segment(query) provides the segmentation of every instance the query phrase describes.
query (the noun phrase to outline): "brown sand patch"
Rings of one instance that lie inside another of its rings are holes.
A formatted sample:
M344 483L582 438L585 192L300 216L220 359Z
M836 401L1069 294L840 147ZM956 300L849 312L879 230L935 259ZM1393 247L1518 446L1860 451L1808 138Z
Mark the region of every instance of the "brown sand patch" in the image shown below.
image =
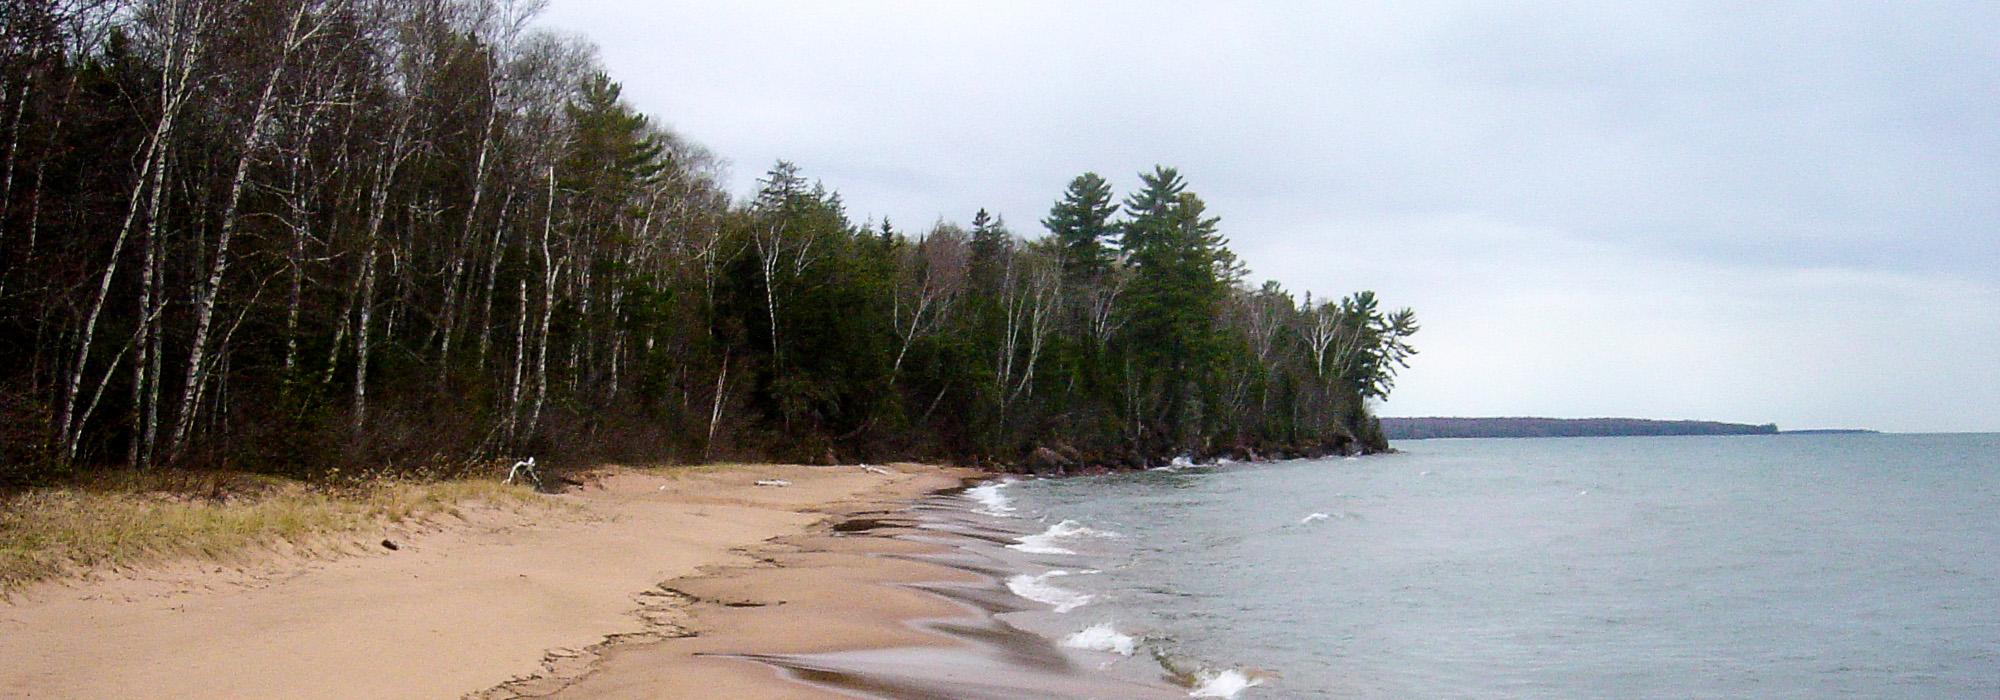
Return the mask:
M53 698L156 697L441 698L477 692L538 669L553 679L579 673L624 639L656 640L687 632L690 596L658 585L718 565L757 563L743 552L865 503L894 501L955 484L963 472L901 464L888 475L851 467L742 466L688 471L612 469L579 492L551 498L578 506L569 515L472 512L456 523L419 530L389 529L357 538L350 557L305 559L281 555L232 567L165 566L94 581L37 585L0 608L0 696ZM807 596L767 596L787 604L814 605ZM686 697L727 697L713 686ZM365 546L386 538L398 542L397 550ZM785 479L784 487L755 486L764 479ZM906 605L884 598L884 613ZM657 688L646 697L676 697Z

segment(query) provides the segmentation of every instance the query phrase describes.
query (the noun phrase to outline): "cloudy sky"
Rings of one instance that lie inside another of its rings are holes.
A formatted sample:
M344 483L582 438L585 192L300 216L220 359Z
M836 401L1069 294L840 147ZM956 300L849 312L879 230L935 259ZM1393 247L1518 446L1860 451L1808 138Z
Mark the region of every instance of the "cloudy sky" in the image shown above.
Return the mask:
M1071 176L1095 170L1126 191L1156 162L1180 167L1258 278L1326 296L1373 288L1390 304L1418 310L1420 353L1382 414L1688 418L1912 431L2000 430L2000 31L2000 3L1572 3L1136 3L1031 2L788 3L553 0L542 25L591 37L633 104L727 159L739 195L779 157L842 192L856 218L889 217L907 229L989 208L1029 235Z

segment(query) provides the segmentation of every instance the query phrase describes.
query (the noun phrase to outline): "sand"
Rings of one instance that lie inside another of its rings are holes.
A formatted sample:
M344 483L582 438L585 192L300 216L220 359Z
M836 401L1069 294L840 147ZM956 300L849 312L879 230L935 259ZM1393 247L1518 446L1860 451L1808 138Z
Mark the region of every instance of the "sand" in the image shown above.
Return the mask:
M772 666L740 656L703 656L719 651L782 653L914 647L940 643L902 621L953 613L953 605L917 591L869 583L949 577L919 563L865 555L917 544L861 537L830 547L802 548L794 541L834 516L895 509L915 496L961 483L969 471L897 464L884 473L859 467L754 466L653 471L616 469L574 493L549 497L565 508L519 512L472 509L459 519L362 533L346 555L331 558L275 553L227 566L186 564L37 586L0 606L0 696L46 698L170 697L415 698L565 696L822 698L839 695L783 679ZM398 543L394 552L378 545L384 537ZM754 485L775 478L788 486Z
M1049 638L1015 624L1022 615L1048 615L1049 607L1012 594L1003 581L1026 564L1004 545L1043 526L1037 521L1001 521L974 511L963 497L939 494L915 505L877 511L853 510L829 525L759 544L752 562L706 568L699 574L666 582L661 594L681 602L657 620L654 635L614 641L591 650L576 663L538 678L492 690L486 698L550 697L567 700L734 697L800 699L869 697L896 700L1140 699L1187 697L1187 689L1167 684L1152 661L1061 648Z

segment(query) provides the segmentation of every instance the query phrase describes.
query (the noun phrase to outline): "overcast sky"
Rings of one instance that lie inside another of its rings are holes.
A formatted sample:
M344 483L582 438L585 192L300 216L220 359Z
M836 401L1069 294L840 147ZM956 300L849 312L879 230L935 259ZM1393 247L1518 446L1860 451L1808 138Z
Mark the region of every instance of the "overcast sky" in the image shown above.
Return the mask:
M856 219L889 217L907 231L987 207L1030 236L1071 176L1094 170L1127 192L1155 162L1179 167L1258 279L1329 297L1372 288L1391 306L1413 306L1422 322L1417 355L1381 414L1687 418L1911 431L2000 430L2000 7L2000 3L1728 3L1028 3L792 3L554 0L541 24L590 37L635 106L727 159L739 196L779 157L842 193Z

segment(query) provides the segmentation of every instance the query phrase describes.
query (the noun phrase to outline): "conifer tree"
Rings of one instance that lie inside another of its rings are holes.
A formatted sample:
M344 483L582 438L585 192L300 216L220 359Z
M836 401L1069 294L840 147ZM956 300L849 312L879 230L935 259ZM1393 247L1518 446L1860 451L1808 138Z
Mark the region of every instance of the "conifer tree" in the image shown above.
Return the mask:
M1206 204L1190 191L1174 169L1157 166L1154 172L1140 176L1146 187L1127 198L1126 209L1134 217L1125 224L1122 244L1135 274L1130 297L1131 324L1127 342L1143 369L1137 378L1160 398L1149 403L1156 407L1158 419L1155 437L1169 449L1189 449L1188 423L1194 416L1188 398L1207 377L1213 360L1215 320L1228 283L1219 273L1232 259L1217 228L1218 218L1206 216Z
M1073 284L1102 273L1112 260L1112 244L1117 232L1112 220L1118 210L1109 183L1095 173L1086 172L1072 180L1061 199L1054 205L1042 223L1052 234L1063 255L1063 266L1066 278Z
M990 296L997 295L1006 273L1006 267L1013 243L1011 234L1000 220L981 207L973 217L970 244L970 263L972 283L976 292Z

